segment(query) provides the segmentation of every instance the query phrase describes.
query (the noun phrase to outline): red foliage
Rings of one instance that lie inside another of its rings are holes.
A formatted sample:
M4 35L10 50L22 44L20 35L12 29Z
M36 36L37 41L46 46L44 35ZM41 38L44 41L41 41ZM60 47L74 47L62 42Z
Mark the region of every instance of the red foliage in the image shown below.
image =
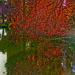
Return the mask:
M69 2L68 6L65 7L65 9L62 5L62 0L60 3L60 1L56 1L52 0L51 1L47 0L37 0L36 3L33 4L31 3L30 2L24 5L23 6L23 2L22 1L18 1L16 4L16 10L14 14L13 12L11 17L12 19L12 26L15 30L17 27L17 25L23 28L25 28L26 31L31 33L28 34L35 34L34 35L34 36L38 35L43 36L41 35L54 36L52 35L60 36L64 36L68 33L66 32L69 28L70 30L70 26L67 22L67 21L71 15L72 13L72 9L74 8L71 1L71 5ZM22 24L19 22L23 21L26 22ZM70 7L70 8L68 7L69 5ZM33 35L29 35L31 36ZM70 10L67 10L68 9ZM24 11L26 12L23 12ZM29 13L26 13L27 12ZM66 16L67 15L69 16Z
M57 48L53 50L52 55L56 57L61 56L62 56L62 50L58 48Z
M63 53L61 49L59 48L54 48L51 50L46 51L42 54L46 57L49 58L54 57L58 57L62 56Z
M15 0L18 2L15 2L15 5L16 11L12 12L11 17L10 15L11 19L11 26L19 35L20 31L23 31L24 30L26 35L27 32L29 38L35 39L41 36L49 36L47 37L54 36L66 36L68 32L68 31L71 27L69 23L68 25L68 21L71 16L72 16L74 8L75 8L75 6L73 2L69 2L69 0L67 4L65 7L61 4L64 3L60 0L36 0L33 4L31 1L27 3L24 4L22 0L17 0L19 1ZM53 51L52 49L52 53L50 50L46 52L45 51L45 56L49 57L54 56L61 56L62 52L61 53L61 49L57 48L56 47Z
M36 60L38 59L37 56L33 55L29 56L28 55L27 60L30 62L38 61Z

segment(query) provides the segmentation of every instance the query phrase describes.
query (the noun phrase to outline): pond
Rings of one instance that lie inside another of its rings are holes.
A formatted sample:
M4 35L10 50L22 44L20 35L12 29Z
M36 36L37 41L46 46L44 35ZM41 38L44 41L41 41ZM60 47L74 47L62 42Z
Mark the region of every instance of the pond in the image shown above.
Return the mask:
M7 52L3 53L4 52L0 52L0 75L7 75L7 71L5 65L7 61Z

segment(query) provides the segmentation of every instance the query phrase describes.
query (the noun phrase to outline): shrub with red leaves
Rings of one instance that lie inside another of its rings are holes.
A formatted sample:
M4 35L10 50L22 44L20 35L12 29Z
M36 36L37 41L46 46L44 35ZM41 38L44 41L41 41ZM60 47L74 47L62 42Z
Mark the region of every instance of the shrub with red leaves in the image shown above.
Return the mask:
M18 25L20 28L26 29L25 30L30 37L37 36L37 35L40 36L63 36L67 35L67 32L70 28L70 26L67 21L72 14L72 9L73 11L74 7L71 2L71 5L70 3L65 7L62 6L62 4L63 2L59 0L56 1L52 0L51 1L47 0L40 0L34 1L33 5L31 2L32 1L25 2L24 4L24 2L19 0L18 2L14 3L15 5L16 10L15 13L12 12L11 20L12 26L14 29L17 29ZM30 34L34 34L33 36ZM20 29L19 30L20 32ZM29 32L31 33L28 33Z
M52 48L54 49L50 49L47 51L43 52L43 55L48 58L55 57L61 57L63 54L62 50L59 48Z

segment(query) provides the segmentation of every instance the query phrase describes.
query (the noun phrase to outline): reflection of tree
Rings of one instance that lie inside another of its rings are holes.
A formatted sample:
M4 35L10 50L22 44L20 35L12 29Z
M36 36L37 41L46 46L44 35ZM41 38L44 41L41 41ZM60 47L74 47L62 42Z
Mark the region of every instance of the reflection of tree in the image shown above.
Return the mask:
M69 23L68 25L67 21L70 16L72 12L73 11L71 11L73 7L71 5L69 9L67 6L65 10L64 7L62 5L63 0L61 2L60 0L58 1L59 0L54 1L45 0L47 1L42 0L40 1L38 0L33 2L35 2L33 5L31 1L25 2L19 0L19 2L16 1L16 4L14 0L13 2L14 7L15 5L15 11L11 14L10 18L11 16L12 27L17 30L19 31L21 30L17 28L19 27L20 28L24 28L26 33L30 35L29 36L31 37L33 35L33 36L54 36L52 35L57 36L62 36L66 35L66 31L70 28ZM32 34L31 36L30 34Z
M0 29L2 29L2 39L4 35L4 32L9 29L9 25L7 21L7 17L8 9L8 3L7 5L5 0L0 0Z
M56 73L58 74L55 75L61 75L57 73L57 72L61 72L62 67L61 66L61 62L62 62L61 58L65 50L65 47L67 47L66 49L68 53L67 57L71 57L68 55L71 53L69 48L68 47L69 45L67 43L65 44L63 37L67 37L67 33L71 27L69 23L68 22L68 21L73 13L72 14L72 9L75 8L71 5L68 5L65 7L62 6L63 0L62 1L60 0L49 0L51 1L47 0L37 0L32 2L32 0L25 1L23 0L10 0L12 1L11 3L13 7L14 5L14 9L11 13L9 17L9 18L11 22L11 31L9 35L13 41L11 42L15 43L15 45L14 47L16 51L10 54L12 54L12 55L16 52L17 54L21 51L24 51L26 54L27 62L29 62L29 61L33 63L35 62L36 66L34 64L34 67L37 67L37 65L39 69L40 65L44 64L44 65L45 66L48 66L45 64L43 63L45 63L45 58L50 63L53 65L49 67L50 68L49 70L51 70L52 74L50 73L52 75ZM59 68L55 63L55 62L59 64L60 65ZM30 73L32 71L29 65L28 71L29 69L31 70ZM57 66L59 69L60 70L57 70ZM29 43L29 46L26 45ZM44 69L46 72L47 70L45 70L45 67ZM13 49L11 46L10 49L12 48ZM46 68L46 69L49 68L48 67ZM52 72L55 71L55 73ZM54 66L54 71L53 69ZM46 64L47 63L48 63L47 61ZM18 47L19 46L21 47ZM18 49L20 50L17 50ZM67 61L68 63L68 60Z

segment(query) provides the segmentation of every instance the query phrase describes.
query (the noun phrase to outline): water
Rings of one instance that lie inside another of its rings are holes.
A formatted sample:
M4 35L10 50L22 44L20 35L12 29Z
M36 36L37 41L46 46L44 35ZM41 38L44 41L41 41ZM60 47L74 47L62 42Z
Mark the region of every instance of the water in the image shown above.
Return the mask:
M6 52L4 53L0 52L0 75L7 75L7 73L5 65L7 61L7 53Z
M3 33L3 29L0 29L0 40L2 40L2 35L7 36L7 33L5 29L4 30L4 35Z

